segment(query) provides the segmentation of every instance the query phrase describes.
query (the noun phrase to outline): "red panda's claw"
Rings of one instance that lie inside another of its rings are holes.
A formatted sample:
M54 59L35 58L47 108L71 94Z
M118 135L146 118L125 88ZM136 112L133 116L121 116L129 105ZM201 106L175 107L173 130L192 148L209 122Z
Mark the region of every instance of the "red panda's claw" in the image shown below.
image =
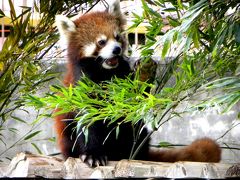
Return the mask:
M83 154L84 155L80 155L80 160L81 158L82 162L86 162L85 161L87 157L87 155Z
M103 156L100 160L102 165L105 166L107 165L107 160L108 162L107 157L108 156Z
M80 154L80 159L89 166L92 167L102 166L106 166L107 164L107 156L93 157L92 155L88 155L85 154L81 155Z

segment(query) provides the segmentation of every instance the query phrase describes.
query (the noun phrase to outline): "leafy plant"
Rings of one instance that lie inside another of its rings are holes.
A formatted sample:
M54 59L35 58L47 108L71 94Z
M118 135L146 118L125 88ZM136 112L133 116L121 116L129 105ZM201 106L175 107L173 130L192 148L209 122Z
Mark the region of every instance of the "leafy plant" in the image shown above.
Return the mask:
M16 11L12 0L8 0L8 4L10 8L10 17L7 17L1 9L0 12L0 18L6 17L11 20L10 34L6 39L0 53L0 140L4 145L5 148L0 150L0 156L2 156L9 150L17 144L21 143L34 137L41 132L37 129L40 123L41 122L30 122L17 116L16 112L22 111L28 113L26 108L24 108L24 100L22 100L22 96L29 93L34 94L41 88L42 88L58 75L52 70L55 66L56 62L52 61L57 57L58 54L49 51L55 46L55 44L59 38L53 25L54 23L55 15L63 13L69 16L72 16L78 14L81 6L86 1L78 1L60 0L62 1L48 0L34 1L34 7L28 7L22 6L22 11L19 15ZM27 125L29 129L26 133L12 144L8 144L6 135L13 133L17 133L21 130L10 127L14 123L22 123ZM39 15L39 20L35 23L32 18L33 16L33 11ZM34 143L32 147L37 147Z
M100 120L109 121L108 123L111 124L120 118L124 117L120 123L131 122L136 125L139 120L143 119L148 123L149 110L156 111L160 109L164 109L167 105L172 103L171 99L160 98L151 94L146 92L146 89L153 86L153 85L137 80L131 80L130 78L122 79L115 78L108 82L104 82L101 84L96 84L86 77L85 77L74 87L51 86L51 90L53 94L48 94L44 97L40 98L29 95L26 97L28 100L28 105L32 105L38 108L46 107L50 109L58 108L62 110L55 112L53 116L70 112L79 112L76 119L81 124L89 126L93 123ZM107 119L108 116L111 119Z
M218 0L211 1L203 0L196 2L192 2L184 3L180 1L151 1L161 7L165 13L171 12L177 15L175 19L170 16L167 17L168 23L173 27L165 33L159 30L164 26L159 26L158 34L165 34L161 38L157 38L155 33L154 26L150 26L149 31L146 36L147 40L147 45L142 47L142 56L150 56L158 48L161 50L159 55L163 59L167 57L177 57L166 63L167 65L166 71L160 74L156 79L158 83L157 93L159 93L169 80L169 79L174 77L176 81L173 87L174 91L178 88L183 87L183 89L179 89L182 93L186 90L191 92L192 88L196 90L204 84L212 80L226 76L232 76L238 78L237 74L240 65L239 62L239 44L240 30L239 32L240 19L239 14L240 8L239 2L234 0L225 2ZM138 24L146 19L152 23L156 21L160 17L153 10L146 6L146 3L142 0L144 11L143 17L136 17L138 20ZM171 8L167 7L166 3L171 4ZM148 49L152 49L150 54Z
M233 76L229 77L226 77L212 81L206 84L203 88L205 90L211 91L215 91L214 97L212 98L208 98L202 103L194 107L197 108L201 108L205 109L207 107L215 106L217 105L222 106L224 107L222 111L222 113L223 113L227 112L233 108L233 106L240 102L240 77L238 76ZM221 91L218 90L220 89Z

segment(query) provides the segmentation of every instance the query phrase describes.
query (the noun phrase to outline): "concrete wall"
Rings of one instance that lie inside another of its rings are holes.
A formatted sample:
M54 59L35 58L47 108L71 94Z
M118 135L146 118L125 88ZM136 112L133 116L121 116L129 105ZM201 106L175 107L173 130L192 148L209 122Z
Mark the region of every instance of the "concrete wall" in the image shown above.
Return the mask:
M222 148L222 162L240 163L240 150L228 149L226 148L231 147L240 149L240 122L237 116L239 112L240 108L240 104L238 104L229 112L225 114L220 114L216 108L212 108L207 110L203 112L187 113L183 114L182 117L177 117L167 122L156 132L153 135L151 143L153 144L157 144L160 142L169 142L173 144L189 144L196 139L204 137L209 137L216 140Z

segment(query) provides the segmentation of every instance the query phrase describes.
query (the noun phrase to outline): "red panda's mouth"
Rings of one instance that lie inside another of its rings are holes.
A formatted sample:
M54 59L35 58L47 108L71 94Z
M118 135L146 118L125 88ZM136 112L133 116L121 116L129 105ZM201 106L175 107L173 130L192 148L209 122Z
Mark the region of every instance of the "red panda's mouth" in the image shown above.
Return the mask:
M118 58L116 57L112 57L114 58L107 59L106 58L105 63L110 66L114 67L118 65Z
M101 57L99 57L96 59L101 65L104 69L113 69L118 67L119 63L119 56L114 56L114 57L106 59L104 59Z
M119 61L118 56L113 57L108 59L104 59L103 64L102 62L102 67L105 69L113 69L118 67Z

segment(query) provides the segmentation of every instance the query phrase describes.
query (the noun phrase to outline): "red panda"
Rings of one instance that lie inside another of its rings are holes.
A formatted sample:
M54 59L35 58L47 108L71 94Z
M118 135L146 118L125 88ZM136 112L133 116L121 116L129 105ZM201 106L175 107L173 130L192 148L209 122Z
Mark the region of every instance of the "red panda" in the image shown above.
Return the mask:
M68 41L67 54L68 58L67 73L64 80L64 84L68 86L77 82L85 75L95 82L98 83L102 81L109 80L114 76L124 78L132 72L128 62L124 55L126 44L124 36L122 35L124 23L124 19L121 14L118 0L113 5L113 12L94 12L85 14L73 21L61 15L56 16L56 23L61 36L64 36ZM85 138L83 133L77 133L75 129L77 124L74 120L76 114L72 112L67 114L57 116L55 119L55 125L60 149L65 158L70 157L79 157L85 162L91 166L106 165L108 160L117 160L129 158L134 142L134 130L131 123L127 123L120 126L119 134L117 138L113 134L106 138L113 129L116 124L108 125L104 124L104 121L99 121L90 126L88 130L88 139L85 143ZM135 158L141 160L164 161L170 162L179 161L192 161L215 162L220 161L221 151L218 145L213 140L206 138L194 141L191 145L181 149L166 151L151 151L149 148L149 139L143 146ZM135 147L137 147L148 134L147 129L142 127L142 122L134 128L141 128L141 132ZM82 130L80 126L80 132Z

